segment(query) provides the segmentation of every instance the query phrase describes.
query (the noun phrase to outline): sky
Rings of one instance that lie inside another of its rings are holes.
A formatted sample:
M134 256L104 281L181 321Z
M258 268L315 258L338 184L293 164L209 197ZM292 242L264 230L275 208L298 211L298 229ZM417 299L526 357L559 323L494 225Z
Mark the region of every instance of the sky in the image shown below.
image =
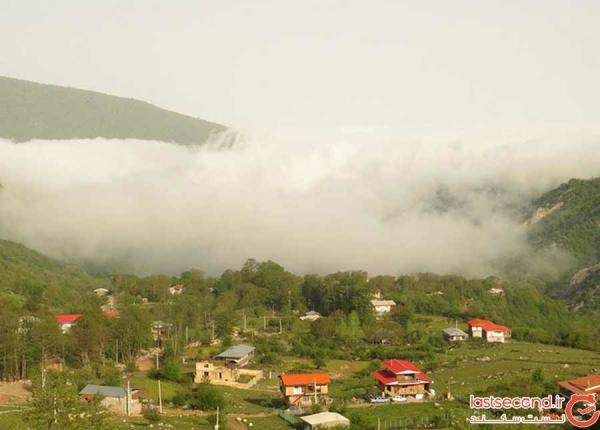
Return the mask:
M231 151L216 150L214 145L189 148L167 143L131 140L36 141L20 144L0 140L0 237L18 241L58 259L84 263L101 270L175 274L193 267L215 274L225 269L240 267L247 258L272 259L299 273L360 269L389 274L424 271L482 276L498 273L499 264L525 260L532 270L548 273L569 259L561 253L541 256L528 245L525 209L538 196L568 179L600 176L600 54L600 1L519 0L387 1L322 0L188 1L56 1L0 0L0 75L86 89L148 101L159 106L226 125L238 131L238 143Z
M583 0L453 1L256 0L100 1L63 0L59 1L0 0L0 75L95 90L145 100L163 107L241 129L255 128L349 131L390 131L407 136L454 136L466 133L499 131L595 128L600 119L600 58L597 43L600 38L600 2Z

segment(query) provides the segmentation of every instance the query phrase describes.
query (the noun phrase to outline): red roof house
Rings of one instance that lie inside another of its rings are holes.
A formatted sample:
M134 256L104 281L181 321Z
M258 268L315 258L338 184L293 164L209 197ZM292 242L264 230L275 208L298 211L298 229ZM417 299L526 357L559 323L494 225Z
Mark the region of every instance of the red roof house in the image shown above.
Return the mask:
M569 396L573 394L595 394L600 396L600 374L592 374L574 380L562 381L558 383L561 388L561 392Z
M60 314L55 316L56 321L60 323L61 324L67 324L76 322L82 315L80 314Z
M328 386L331 381L329 375L321 372L322 373L286 374L279 375L280 383L280 389L284 397L285 402L287 406L307 406L320 403L327 400L328 396Z
M488 320L480 319L473 319L467 322L469 329L469 334L473 337L485 338L489 342L504 342L511 338L511 329L503 325L500 325Z
M65 334L72 326L76 325L77 320L83 315L80 314L60 314L55 316L56 321L60 324L61 329Z
M418 399L422 399L425 394L433 395L433 390L430 390L430 385L433 381L428 377L415 365L411 362L406 360L390 359L383 362L384 369L377 371L371 373L375 379L383 397L406 396L413 396Z

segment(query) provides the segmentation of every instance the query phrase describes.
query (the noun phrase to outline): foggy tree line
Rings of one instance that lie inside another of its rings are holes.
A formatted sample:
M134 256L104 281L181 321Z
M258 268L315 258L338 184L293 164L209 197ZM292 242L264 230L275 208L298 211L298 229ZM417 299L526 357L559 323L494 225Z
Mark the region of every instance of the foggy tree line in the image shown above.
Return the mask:
M175 277L160 275L141 277L129 275L114 275L105 280L121 314L118 318L107 318L100 309L104 299L95 297L90 290L79 286L74 293L46 303L33 300L39 293L38 289L22 288L19 301L6 294L0 295L0 328L4 334L0 339L0 378L21 380L44 361L58 358L75 367L103 366L107 363L131 364L140 351L156 345L151 332L152 321L164 321L169 328L160 341L166 356L178 357L189 342L198 341L205 344L217 337L230 344L232 332L247 323L261 329L294 331L300 322L298 316L311 309L323 315L307 332L299 333L290 346L300 355L316 358L325 350L331 355L359 342L372 345L428 342L435 346L439 333L424 333L412 328L411 321L421 315L437 315L460 321L475 317L483 317L512 326L514 338L597 350L599 334L585 329L589 316L573 316L564 304L547 296L544 282L533 280L466 279L460 276L446 276L429 274L369 277L365 271L352 271L321 275L295 275L273 261L260 262L250 259L238 270L228 270L218 277L207 276L201 271L192 270ZM395 311L384 321L375 322L370 303L374 291L399 303ZM62 334L54 318L56 313L79 313L83 315L67 336ZM263 346L264 362L275 360L277 346ZM170 295L169 285L184 284L183 295ZM489 294L491 287L502 287L506 293L499 297Z

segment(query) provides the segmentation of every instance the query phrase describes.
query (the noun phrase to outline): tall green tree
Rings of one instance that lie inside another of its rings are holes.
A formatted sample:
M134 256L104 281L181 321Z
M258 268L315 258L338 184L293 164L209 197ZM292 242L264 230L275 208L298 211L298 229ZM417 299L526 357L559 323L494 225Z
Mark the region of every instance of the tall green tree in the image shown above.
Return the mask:
M88 402L79 398L76 386L67 378L66 374L50 371L43 377L36 378L33 385L33 397L24 416L25 420L33 429L46 430L107 430L111 427L107 424L108 413L100 405L98 399Z

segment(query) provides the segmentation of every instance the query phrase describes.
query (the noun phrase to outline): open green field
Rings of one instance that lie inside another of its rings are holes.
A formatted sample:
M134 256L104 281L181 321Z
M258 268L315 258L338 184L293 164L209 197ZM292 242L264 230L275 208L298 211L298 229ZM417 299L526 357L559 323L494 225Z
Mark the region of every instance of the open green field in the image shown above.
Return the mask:
M506 382L513 378L529 374L537 369L541 369L547 379L556 381L575 378L579 376L600 371L600 354L593 352L546 345L521 342L515 342L504 344L482 344L469 342L449 351L445 354L439 356L440 367L429 375L435 382L434 387L439 394L448 391L459 398L478 391L484 391L490 386L496 385L500 382Z

